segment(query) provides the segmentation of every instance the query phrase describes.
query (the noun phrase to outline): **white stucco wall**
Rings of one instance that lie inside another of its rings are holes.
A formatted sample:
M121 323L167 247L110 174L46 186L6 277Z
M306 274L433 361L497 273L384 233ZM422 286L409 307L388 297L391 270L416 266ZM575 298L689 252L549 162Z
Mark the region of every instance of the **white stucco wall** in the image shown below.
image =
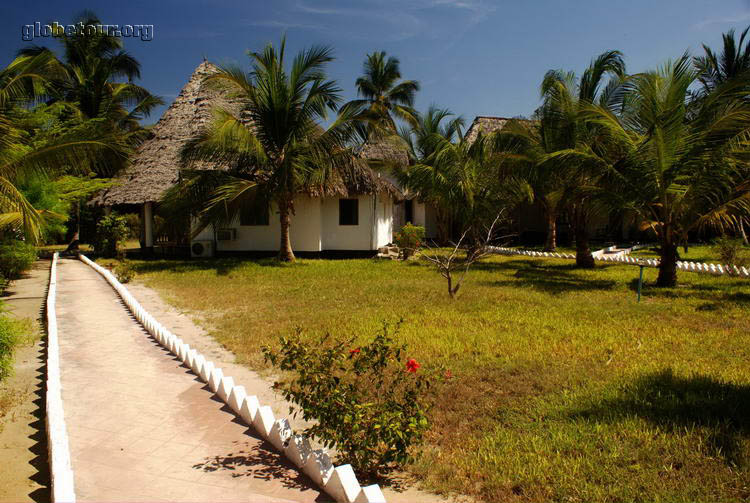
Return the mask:
M316 252L327 250L349 250L353 251L374 250L391 242L393 230L392 220L393 214L393 202L390 197L384 196L361 195L353 198L358 199L358 226L339 225L339 198L312 198L302 196L295 199L295 214L291 217L290 230L292 246L295 251ZM230 227L236 229L237 239L232 241L217 241L216 246L217 251L275 251L279 249L280 233L279 215L276 206L271 206L268 226L241 226L237 221ZM212 228L207 227L194 240L214 240L214 235Z
M376 241L376 230L373 217L373 198L370 194L352 197L359 200L358 213L358 225L339 225L339 198L327 198L322 200L322 250L369 250L374 249L373 245Z
M377 239L376 248L384 246L392 242L393 236L393 212L394 206L393 201L391 198L381 194L377 199Z

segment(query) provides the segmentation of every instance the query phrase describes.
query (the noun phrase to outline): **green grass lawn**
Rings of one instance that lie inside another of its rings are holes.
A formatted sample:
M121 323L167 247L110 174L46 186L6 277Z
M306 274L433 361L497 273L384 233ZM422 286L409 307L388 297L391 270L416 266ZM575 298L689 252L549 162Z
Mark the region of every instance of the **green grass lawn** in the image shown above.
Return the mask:
M216 338L252 368L264 368L259 348L300 326L309 334L327 331L343 335L372 335L386 321L405 320L399 338L410 345L410 354L426 368L444 363L455 376L440 389L440 400L431 413L432 426L420 459L410 469L431 490L468 494L487 501L737 501L750 499L750 281L679 272L680 286L665 291L651 287L658 270L646 268L643 300L636 304L637 267L600 264L594 271L575 270L569 260L493 256L473 269L456 301L447 297L444 280L425 263L370 260L303 260L284 266L270 260L134 261L140 280L160 291L171 303L194 314Z

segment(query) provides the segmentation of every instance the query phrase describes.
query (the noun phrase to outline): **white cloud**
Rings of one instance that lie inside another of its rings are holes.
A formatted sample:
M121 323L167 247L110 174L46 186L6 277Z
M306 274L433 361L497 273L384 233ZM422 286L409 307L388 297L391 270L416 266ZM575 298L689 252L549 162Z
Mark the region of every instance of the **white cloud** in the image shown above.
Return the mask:
M693 28L702 29L712 25L723 24L732 24L745 22L750 21L750 12L744 12L729 16L719 18L715 18L707 19L695 24Z

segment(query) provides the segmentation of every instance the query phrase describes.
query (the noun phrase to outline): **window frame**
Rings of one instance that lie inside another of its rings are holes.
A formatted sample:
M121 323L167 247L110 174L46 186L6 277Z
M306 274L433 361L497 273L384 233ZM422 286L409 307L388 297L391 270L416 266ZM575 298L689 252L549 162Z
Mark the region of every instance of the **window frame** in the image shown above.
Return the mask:
M255 206L251 214L241 211L239 215L239 222L241 227L266 227L270 226L270 205L267 203L260 203ZM263 219L257 219L262 215L266 217ZM266 208L262 214L259 210ZM252 220L247 218L252 215Z

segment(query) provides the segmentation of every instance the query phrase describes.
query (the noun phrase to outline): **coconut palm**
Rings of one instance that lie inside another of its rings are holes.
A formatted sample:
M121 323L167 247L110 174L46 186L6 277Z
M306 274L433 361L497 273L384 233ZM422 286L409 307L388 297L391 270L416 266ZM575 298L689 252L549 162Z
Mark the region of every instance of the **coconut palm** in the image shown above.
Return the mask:
M395 118L413 123L416 113L413 108L415 94L420 88L419 82L412 80L401 80L400 63L396 57L386 57L386 52L382 51L367 55L363 68L363 75L356 80L356 85L360 99L350 102L355 106L367 108L368 119L376 129L390 131L395 134L396 130Z
M733 29L722 35L723 44L721 53L717 53L705 44L703 45L704 55L695 57L693 61L699 73L697 78L701 85L701 95L705 96L731 80L739 78L747 78L750 67L750 40L746 40L750 26L740 34L739 40L737 40ZM746 80L745 85L750 86Z
M581 109L594 102L606 103L618 95L621 80L626 72L620 51L606 51L593 60L579 80L573 72L551 70L545 75L541 87L542 106L537 110L533 121L511 121L500 131L493 134L489 140L498 152L507 151L510 166L527 180L533 191L533 200L540 204L547 224L546 251L553 251L557 244L557 217L568 207L573 215L577 251L576 256L578 267L594 267L594 261L589 248L588 219L592 209L591 202L605 163L597 157L605 152L594 127L582 118ZM612 77L609 85L601 86L606 76Z
M731 87L720 87L713 91L694 109L689 102L691 88L697 81L699 74L693 67L689 55L685 54L676 61L668 63L656 70L633 76L628 81L617 114L611 106L591 105L585 113L587 119L623 153L612 165L618 188L609 195L619 206L637 211L649 227L655 231L661 242L661 256L657 285L669 287L676 284L677 245L686 239L688 232L710 226L720 229L736 224L738 216L747 216L750 211L750 172L748 168L747 138L750 131L750 107L742 93Z
M24 234L28 240L35 242L39 239L41 227L46 214L35 209L18 188L19 183L29 178L81 171L85 166L96 164L104 166L121 161L126 157L127 147L123 144L119 135L113 133L103 120L72 121L63 128L57 121L34 120L35 111L30 111L28 107L43 99L53 83L66 73L51 53L42 52L31 56L20 56L0 72L0 227ZM56 116L80 116L80 111L74 105L61 102L56 105ZM33 122L41 122L44 126L32 127Z
M300 193L332 195L347 192L342 181L348 177L372 174L366 166L360 166L350 146L355 139L360 110L352 105L343 107L330 125L324 126L329 111L334 111L341 98L341 91L336 82L326 79L325 65L333 59L329 47L314 46L298 53L287 70L284 38L278 49L269 43L261 52L248 53L253 62L252 70L248 75L235 67L224 68L207 79L208 84L220 87L235 100L243 104L241 114L236 115L227 110L217 110L214 124L183 147L183 158L188 169L183 172L183 181L167 196L167 205L188 210L197 217L196 232L212 223L233 221L247 205L274 203L278 210L281 229L279 260L292 262L295 258L290 241L290 218L294 211L293 198ZM223 166L223 170L189 170L197 160Z
M528 197L525 184L512 177L501 179L499 175L500 159L488 146L481 134L473 143L464 138L461 130L462 122L460 117L442 123L453 115L446 110L431 108L426 114L417 116L417 126L402 132L415 162L404 169L394 172L401 185L418 193L420 198L433 205L436 209L442 234L449 237L451 225L457 227L461 234L465 234L470 245L481 242L484 225L489 225L498 213L498 209L519 203L522 198Z
M704 98L720 87L735 83L744 91L746 95L750 94L750 49L750 42L747 38L750 26L742 32L737 40L733 29L722 35L723 43L721 53L717 53L704 44L704 56L694 57L694 64L699 72L698 79L702 86L697 94L698 99ZM738 217L737 222L737 229L745 244L748 244L748 238L745 231L745 219Z
M404 170L403 166L395 166L392 171L403 187L417 193L420 199L431 204L436 211L439 240L445 242L450 239L451 217L455 209L445 196L452 188L439 167L431 165L436 148L461 141L464 122L463 117L455 117L448 109L440 109L433 105L423 114L414 112L414 125L402 127L398 133L407 147L411 163L420 167Z
M75 104L84 119L108 119L123 132L127 141L137 144L145 138L146 132L139 124L140 119L147 117L156 106L163 104L162 100L131 81L140 77L140 65L134 57L124 50L121 38L100 32L68 35L60 25L60 30L53 34L63 47L64 60L61 64L65 71L52 84L53 98ZM75 22L85 26L102 24L92 12L84 12ZM55 54L46 47L32 46L19 51L20 56L33 56L44 53Z

